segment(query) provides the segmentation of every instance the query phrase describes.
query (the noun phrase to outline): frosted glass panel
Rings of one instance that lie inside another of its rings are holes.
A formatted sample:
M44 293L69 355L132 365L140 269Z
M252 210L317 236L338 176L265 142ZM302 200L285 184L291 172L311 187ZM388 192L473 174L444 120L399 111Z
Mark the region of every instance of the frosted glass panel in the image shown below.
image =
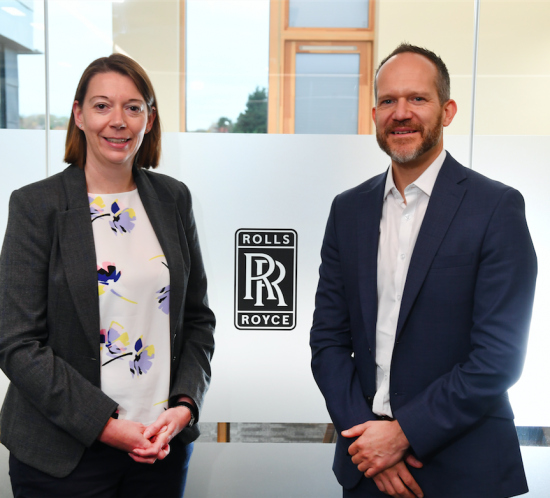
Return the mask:
M473 170L519 190L525 199L527 221L538 258L538 277L526 359L522 377L509 392L515 415L515 423L520 426L537 426L548 427L550 423L550 399L545 390L541 392L540 386L550 378L550 364L548 360L548 352L550 348L550 338L548 332L548 305L550 298L550 235L547 211L547 186L550 181L550 136L492 136L476 135L474 145Z
M358 95L359 73L359 54L306 54L298 53L296 57L296 92L295 115L295 134L357 134L358 128Z
M290 0L289 5L289 27L334 28L368 28L369 24L369 0Z

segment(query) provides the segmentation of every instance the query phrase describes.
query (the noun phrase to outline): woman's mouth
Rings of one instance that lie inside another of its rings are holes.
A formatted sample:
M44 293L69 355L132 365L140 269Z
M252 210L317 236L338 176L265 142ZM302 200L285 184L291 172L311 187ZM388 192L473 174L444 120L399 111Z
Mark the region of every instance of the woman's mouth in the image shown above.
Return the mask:
M126 142L130 140L130 138L110 138L104 137L108 142L117 144L121 144Z

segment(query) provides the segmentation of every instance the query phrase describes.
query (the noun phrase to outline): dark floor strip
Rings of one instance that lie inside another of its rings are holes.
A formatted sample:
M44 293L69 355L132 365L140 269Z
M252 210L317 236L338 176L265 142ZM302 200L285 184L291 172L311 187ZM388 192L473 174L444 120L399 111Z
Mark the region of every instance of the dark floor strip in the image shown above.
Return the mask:
M230 423L230 443L334 443L336 439L336 432L332 424L278 423ZM536 446L543 447L550 446L550 427L532 427L518 426L516 429L521 446ZM201 423L201 436L198 442L217 442L217 423Z

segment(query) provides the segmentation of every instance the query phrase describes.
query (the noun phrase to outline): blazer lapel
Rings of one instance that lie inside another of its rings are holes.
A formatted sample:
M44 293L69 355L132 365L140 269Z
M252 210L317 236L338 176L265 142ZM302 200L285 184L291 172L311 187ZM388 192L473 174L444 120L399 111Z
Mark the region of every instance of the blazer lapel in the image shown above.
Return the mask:
M67 198L67 210L59 212L57 216L60 250L66 277L76 310L87 338L95 351L99 354L99 335L100 331L99 304L97 280L97 264L84 171L76 166L71 165L62 174L63 181Z
M384 190L387 173L380 175L372 189L359 194L359 205L357 221L358 263L358 280L361 302L361 306L367 337L371 350L374 351L376 346L376 328L378 304L377 291L377 264L380 227L380 222L382 211Z
M178 276L184 275L184 264L179 236L179 216L175 203L160 200L146 173L134 168L134 178L144 207L167 261L170 274L170 326L172 345L176 332L176 328L182 309L184 290L184 280Z
M408 316L425 279L429 269L440 245L456 213L466 191L464 187L457 184L465 178L463 167L450 156L449 152L437 178L413 252L407 276L397 325L396 340L398 339Z

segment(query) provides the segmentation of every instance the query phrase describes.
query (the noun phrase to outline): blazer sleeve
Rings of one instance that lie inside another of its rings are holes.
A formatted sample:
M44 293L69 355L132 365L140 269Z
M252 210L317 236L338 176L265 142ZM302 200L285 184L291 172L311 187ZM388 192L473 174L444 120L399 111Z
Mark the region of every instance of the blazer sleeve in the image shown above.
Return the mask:
M189 252L190 264L189 274L185 296L183 315L183 340L179 351L180 359L172 383L170 398L182 395L187 395L195 401L200 416L205 394L209 387L211 376L211 362L214 350L214 341L215 317L209 306L207 294L207 280L204 268L196 225L193 213L191 194L185 185L180 183L181 188L177 205L180 216L183 223L184 233L181 243L186 244Z
M473 319L470 333L471 351L466 362L458 364L408 403L394 412L413 449L420 458L425 457L465 431L486 415L497 415L507 391L520 377L524 361L534 296L537 267L536 257L526 222L523 197L515 189L508 189L502 196L490 220L482 245L474 294Z
M310 335L310 344L312 351L312 360L311 364L314 377L325 399L328 411L338 433L353 426L375 418L363 394L355 364L350 326L350 315L346 297L339 252L336 221L336 212L338 208L338 196L331 207L321 251L320 276L316 296L313 323Z
M46 418L88 447L93 443L118 405L81 375L78 371L57 355L47 343L50 332L47 325L47 313L50 255L53 242L53 229L55 214L35 206L28 192L23 189L11 194L8 223L0 259L0 366L18 392ZM69 329L57 333L72 333Z

